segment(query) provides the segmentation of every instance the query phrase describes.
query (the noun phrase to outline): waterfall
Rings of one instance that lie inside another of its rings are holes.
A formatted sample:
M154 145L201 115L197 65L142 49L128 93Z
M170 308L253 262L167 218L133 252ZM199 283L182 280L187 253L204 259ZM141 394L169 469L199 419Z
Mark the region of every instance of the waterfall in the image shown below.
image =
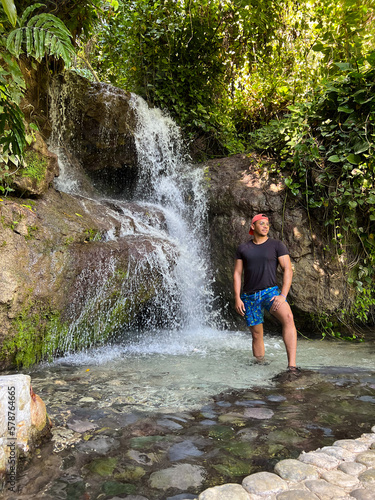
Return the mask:
M138 118L135 136L138 159L141 168L136 191L136 197L156 206L163 211L170 236L176 244L179 254L174 271L174 277L181 304L180 310L182 315L181 324L186 328L198 328L207 323L212 323L214 314L212 306L213 297L209 275L209 249L207 233L207 205L203 169L194 167L184 153L180 130L170 117L157 108L149 108L146 102L138 96L132 95L131 104Z
M108 244L116 239L138 236L152 237L153 250L141 262L131 258L124 282L119 285L118 298L110 304L102 304L103 292L114 279L117 265L110 259L93 270L86 269L77 279L89 284L89 289L83 298L79 291L70 305L70 312L74 320L60 345L60 352L70 352L80 347L76 337L84 338L82 345L87 346L104 343L111 337L118 337L123 331L141 328L145 331L165 329L188 332L218 325L218 314L215 310L209 261L210 248L208 238L206 193L203 169L194 166L185 152L180 130L170 117L159 109L149 107L142 98L132 94L129 104L136 119L134 135L138 167L138 173L134 189L130 200L129 193L110 198L87 188L87 180L81 181L86 176L70 160L70 154L62 136L68 122L72 120L64 106L64 99L69 93L69 89L59 87L51 92L51 114L54 128L49 146L59 157L60 175L56 183L57 189L79 197L84 205L86 200L98 204L108 220L116 220L122 228L117 233L110 223L104 239ZM133 291L138 286L144 265L157 270L161 278L163 292L157 291L143 313L140 324L130 324L116 323L117 312L125 302L135 307ZM110 102L113 87L102 85L99 90L105 93L105 99ZM110 336L102 334L110 325L112 332ZM107 132L103 129L101 139L105 141Z

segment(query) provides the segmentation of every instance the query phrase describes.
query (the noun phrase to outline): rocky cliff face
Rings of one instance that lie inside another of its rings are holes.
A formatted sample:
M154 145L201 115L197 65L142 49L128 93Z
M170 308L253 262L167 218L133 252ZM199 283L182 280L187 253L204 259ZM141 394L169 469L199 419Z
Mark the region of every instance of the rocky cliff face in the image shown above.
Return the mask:
M289 298L296 316L297 327L311 331L311 314L315 317L332 314L336 311L349 306L353 297L347 283L345 262L324 250L327 243L324 227L307 214L299 200L287 194L281 173L271 173L275 169L270 162L254 155L236 155L232 157L207 161L210 204L210 228L213 266L216 274L216 291L220 295L223 305L229 304L229 313L234 319L233 310L232 277L236 247L251 238L248 233L252 217L257 213L266 213L271 219L270 237L282 240L289 249L294 270L294 276Z
M114 205L106 207L94 201L57 192L51 187L43 196L36 199L2 198L0 202L0 277L2 285L0 289L0 316L1 366L5 367L11 364L28 365L56 354L107 342L117 336L140 315L151 299L165 293L160 269L151 263L156 248L163 248L172 266L176 250L167 242L137 231L132 217L118 219L118 212L125 208L149 221L150 216L142 207L132 204ZM163 225L162 216L155 213L155 224ZM121 237L121 232L128 232L127 236Z

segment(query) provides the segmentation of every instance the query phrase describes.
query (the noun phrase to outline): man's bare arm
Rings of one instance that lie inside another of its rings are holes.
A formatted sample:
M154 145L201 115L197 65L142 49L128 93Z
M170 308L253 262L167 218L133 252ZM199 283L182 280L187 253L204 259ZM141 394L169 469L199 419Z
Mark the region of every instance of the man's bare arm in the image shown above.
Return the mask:
M287 297L288 294L292 283L293 273L291 262L289 255L284 255L280 257L279 256L278 260L281 267L283 271L283 282L281 292L283 296Z
M244 316L245 312L245 307L243 302L240 297L243 267L243 263L242 259L237 259L235 265L234 273L233 278L233 283L235 299L235 309L240 315Z

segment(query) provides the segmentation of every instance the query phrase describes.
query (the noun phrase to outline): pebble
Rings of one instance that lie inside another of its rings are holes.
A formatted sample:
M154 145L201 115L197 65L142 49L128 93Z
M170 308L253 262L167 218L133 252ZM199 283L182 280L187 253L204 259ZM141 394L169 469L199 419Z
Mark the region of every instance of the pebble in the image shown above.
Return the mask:
M209 488L201 493L196 500L318 500L342 499L347 500L375 500L375 453L373 444L375 443L375 426L371 428L372 434L364 434L361 438L354 440L338 440L330 447L325 447L314 452L302 453L298 459L288 459L280 461L275 467L275 473L265 472L258 472L245 477L241 484L226 484Z

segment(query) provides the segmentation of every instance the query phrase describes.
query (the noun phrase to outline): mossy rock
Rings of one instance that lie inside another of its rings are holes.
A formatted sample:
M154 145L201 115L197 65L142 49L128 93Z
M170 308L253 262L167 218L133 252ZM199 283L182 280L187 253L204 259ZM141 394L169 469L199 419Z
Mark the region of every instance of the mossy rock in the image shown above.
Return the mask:
M102 487L102 491L107 495L115 495L126 494L131 495L136 493L137 489L135 485L123 483L112 481L107 481L103 483Z
M98 475L102 477L112 476L114 470L117 465L118 459L116 458L98 458L89 463L86 467L87 470L92 473Z

